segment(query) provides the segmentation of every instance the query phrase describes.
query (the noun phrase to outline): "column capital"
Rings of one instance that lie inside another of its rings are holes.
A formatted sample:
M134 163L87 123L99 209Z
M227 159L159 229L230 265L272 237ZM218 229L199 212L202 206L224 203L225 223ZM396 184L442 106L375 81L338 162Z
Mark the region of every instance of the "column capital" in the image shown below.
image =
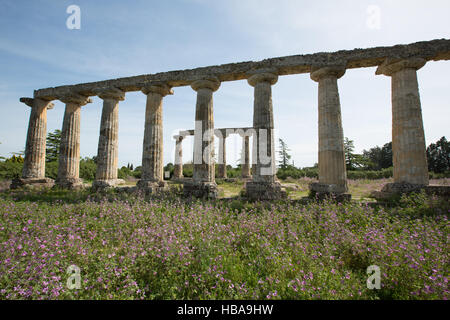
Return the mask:
M141 87L141 91L145 94L153 93L157 93L164 97L164 96L173 94L173 91L170 86L164 83L156 83L147 85Z
M111 99L115 100L122 101L125 99L125 92L117 88L100 88L93 91L98 95L98 97L104 100L107 99Z
M414 57L407 59L388 58L380 65L379 65L375 73L377 75L384 74L382 75L391 76L398 71L409 68L417 70L421 68L426 64L426 60L422 58L418 57Z
M181 142L185 137L182 135L174 135L173 137L177 142Z
M24 103L25 104L30 107L33 107L36 102L39 105L47 105L47 110L49 110L53 109L54 105L51 101L37 98L22 97L21 99L20 97L20 102Z
M74 93L69 93L61 96L57 98L64 103L71 103L76 104L80 106L83 106L87 104L92 102L92 99L87 96L82 95L78 93L72 92Z
M226 139L230 134L230 132L226 132L232 130L230 129L214 129L214 134L220 138L222 138Z
M191 83L191 88L196 91L200 90L201 89L209 89L213 91L217 91L221 84L218 78L214 77L209 77L211 78L208 78L197 80Z
M272 86L276 83L278 79L278 75L276 73L264 71L252 74L247 80L247 81L251 86L255 87L257 83L264 82L269 82Z
M338 79L344 75L346 71L346 67L344 66L325 66L321 67L319 66L312 66L311 70L310 77L313 81L319 82L322 78L327 77L334 77Z

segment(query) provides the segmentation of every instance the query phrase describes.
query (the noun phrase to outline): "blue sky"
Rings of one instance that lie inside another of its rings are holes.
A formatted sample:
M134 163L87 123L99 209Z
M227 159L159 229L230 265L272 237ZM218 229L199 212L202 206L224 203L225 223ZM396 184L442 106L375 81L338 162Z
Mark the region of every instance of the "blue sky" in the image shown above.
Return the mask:
M373 1L228 0L126 1L49 0L35 1L0 0L0 156L6 156L24 149L30 108L18 101L23 96L32 97L34 89L151 73L298 54L392 45L450 37L450 2L446 0L412 1L397 0ZM391 141L390 78L375 75L375 68L349 70L339 81L344 135L355 141L356 152ZM317 84L306 74L280 77L273 89L274 116L277 133L289 145L296 166L309 166L317 162ZM418 73L427 145L443 136L450 137L450 85L448 80L450 61L428 62ZM119 165L141 164L145 106L145 94L131 91L120 104L119 119ZM245 81L223 82L214 96L214 113L215 127L246 127L252 125L253 89ZM177 131L194 127L196 93L189 87L176 87L173 95L164 98L164 163L173 162L175 142L172 137ZM96 155L102 104L102 100L94 96L94 102L82 107L81 152L82 157ZM55 109L48 111L48 132L61 128L65 104L55 101ZM67 7L74 4L81 8L81 30L70 30L66 27ZM227 140L227 160L234 165L239 156L241 139L233 136ZM376 5L380 13L380 29L368 27L369 5ZM184 161L189 160L192 151L192 139L187 139L184 144Z

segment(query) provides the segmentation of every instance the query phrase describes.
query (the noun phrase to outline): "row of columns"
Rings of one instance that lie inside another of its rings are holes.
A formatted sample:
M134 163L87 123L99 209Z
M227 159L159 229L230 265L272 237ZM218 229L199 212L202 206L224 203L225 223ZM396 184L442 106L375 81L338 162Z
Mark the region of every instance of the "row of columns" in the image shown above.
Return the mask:
M226 145L226 140L230 133L239 133L242 137L242 155L241 164L242 178L247 179L251 177L250 164L250 153L249 142L250 134L245 133L245 129L239 128L231 128L227 129L215 129L216 136L219 138L218 167L216 178L227 179ZM180 134L174 136L175 142L175 159L173 180L177 180L183 178L182 146L182 142L186 135L191 135L189 131L184 131L185 135L180 132Z
M424 133L416 71L427 62L419 57L403 60L386 59L378 68L375 74L383 74L392 77L392 131L394 166L394 180L396 184L428 185L428 174ZM345 65L311 67L311 79L318 82L319 182L311 185L311 189L320 193L344 194L348 191L346 175L341 111L337 80L345 74ZM276 70L260 70L249 75L248 82L254 89L253 127L255 131L253 150L254 161L252 179L246 183L246 191L249 198L268 199L283 197L285 193L276 178L273 127L273 111L271 87L278 81ZM195 119L196 123L194 150L194 171L193 180L184 182L184 192L188 195L216 197L217 193L214 168L214 139L213 94L220 86L220 81L213 76L193 82L190 87L197 92ZM163 179L162 103L163 97L173 92L167 84L161 83L142 88L142 92L147 95L142 164L143 171L138 186L156 191L166 188ZM98 151L98 165L94 187L117 185L118 133L118 103L124 99L125 93L115 88L96 92L103 102ZM80 111L82 106L90 102L90 98L76 93L58 98L66 104L63 124L57 184L66 187L75 187L81 184L79 177ZM52 107L51 101L25 98L21 100L32 107L28 129L23 177L29 181L45 179L46 110ZM225 158L225 143L220 143L219 157L223 166L219 170L222 176L226 175ZM175 163L182 163L181 135L176 140ZM182 177L182 167L175 166L175 178ZM244 137L244 145L248 148L248 137ZM249 164L249 159L245 159L245 164Z

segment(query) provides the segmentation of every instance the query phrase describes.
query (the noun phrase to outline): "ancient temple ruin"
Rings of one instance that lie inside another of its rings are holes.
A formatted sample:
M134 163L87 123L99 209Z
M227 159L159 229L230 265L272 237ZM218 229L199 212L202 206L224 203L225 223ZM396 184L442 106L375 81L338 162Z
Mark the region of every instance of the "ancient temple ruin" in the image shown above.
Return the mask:
M273 132L274 127L271 88L280 76L296 74L309 73L312 80L318 83L319 181L310 188L320 194L344 194L348 192L346 173L338 79L344 76L347 69L377 67L376 74L391 77L392 87L392 132L394 175L394 183L384 187L391 192L429 185L426 155L426 149L418 84L416 71L424 66L428 61L450 60L450 40L442 39L395 46L271 58L256 62L245 62L152 74L34 90L34 98L20 98L21 102L31 107L22 178L16 181L16 185L35 184L53 184L51 180L45 177L46 124L47 110L52 109L52 100L60 100L66 104L62 128L62 137L58 173L55 183L60 186L70 188L80 185L79 172L80 148L80 108L90 102L90 96L97 96L103 99L103 107L98 148L98 167L93 187L115 186L117 182L118 144L118 102L124 100L126 91L140 91L147 96L142 164L143 172L137 187L152 190L164 189L163 172L163 127L162 116L163 100L166 95L173 94L172 87L189 86L197 93L195 121L201 124L199 135L206 138L194 140L194 148L204 155L194 166L194 178L184 185L185 192L197 196L215 196L217 188L214 175L213 144L214 134L204 135L209 131L214 132L213 95L220 87L221 82L246 79L254 89L253 125L254 132L253 141L253 173L245 187L247 196L253 199L275 199L283 196L283 191L276 179ZM181 135L177 139L177 155L181 157ZM174 175L181 178L182 172L179 165Z

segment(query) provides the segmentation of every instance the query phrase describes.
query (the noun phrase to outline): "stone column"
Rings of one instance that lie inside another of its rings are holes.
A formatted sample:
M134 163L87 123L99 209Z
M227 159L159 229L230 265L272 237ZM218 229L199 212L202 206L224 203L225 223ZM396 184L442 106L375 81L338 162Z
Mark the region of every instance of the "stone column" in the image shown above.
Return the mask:
M46 144L47 124L47 110L53 108L54 104L50 101L34 98L21 98L20 101L30 107L31 107L31 111L29 120L26 144L25 149L25 156L22 174L22 177L12 181L11 188L16 188L25 185L42 186L49 187L53 186L54 180L45 177Z
M72 94L64 96L58 99L66 104L61 135L58 173L56 183L59 187L68 188L78 188L83 186L83 182L79 177L80 149L80 125L81 107L93 101L90 98L73 92Z
M247 179L251 178L250 165L250 157L249 136L243 136L243 140L242 151L243 152L241 168L242 172L242 177L243 179Z
M197 98L195 119L196 121L194 139L194 164L193 181L185 181L183 189L186 196L205 197L216 198L218 194L215 178L214 149L214 132L213 109L213 93L220 87L220 81L215 78L208 78L210 79L198 80L191 84L192 89L197 91Z
M259 72L252 75L248 79L248 83L254 87L254 98L253 127L256 132L253 142L253 154L255 158L253 168L252 181L247 182L245 188L247 197L252 199L265 200L278 199L286 196L286 192L282 189L280 184L276 178L276 171L273 128L274 128L272 98L271 86L277 82L278 78L276 74L268 72Z
M163 170L163 133L162 110L162 105L163 97L169 94L173 94L172 88L165 84L154 84L142 88L142 92L147 95L145 121L145 125L143 145L142 164L142 175L137 184L138 188L143 189L150 193L156 193L164 190L167 186L164 181Z
M175 154L174 173L172 177L173 180L182 179L183 177L183 172L182 151L182 142L184 138L185 137L181 135L177 135L173 137L176 141Z
M411 58L406 60L392 59L387 59L383 64L379 66L376 72L377 75L382 74L391 77L392 113L392 142L394 179L394 183L386 185L383 191L394 192L406 192L418 189L429 184L428 167L426 153L426 145L423 124L421 106L417 76L417 70L425 65L426 60L421 58Z
M220 132L218 136L219 138L219 143L218 164L218 174L217 178L225 179L227 178L226 159L226 139L227 137L226 130L219 130Z
M320 196L333 195L348 199L350 195L344 195L348 190L347 182L343 132L341 116L341 111L337 80L345 74L345 67L341 66L333 66L331 67L313 67L310 78L318 83L318 110L319 118L318 122L319 150L319 183L314 183L310 185L311 190L317 192Z
M96 92L101 99L103 99L103 105L101 121L97 157L97 165L96 178L92 185L94 189L101 188L99 189L112 187L125 182L121 179L118 179L118 140L119 118L119 101L123 101L125 97L125 93L118 89L112 88L110 89L103 89Z

